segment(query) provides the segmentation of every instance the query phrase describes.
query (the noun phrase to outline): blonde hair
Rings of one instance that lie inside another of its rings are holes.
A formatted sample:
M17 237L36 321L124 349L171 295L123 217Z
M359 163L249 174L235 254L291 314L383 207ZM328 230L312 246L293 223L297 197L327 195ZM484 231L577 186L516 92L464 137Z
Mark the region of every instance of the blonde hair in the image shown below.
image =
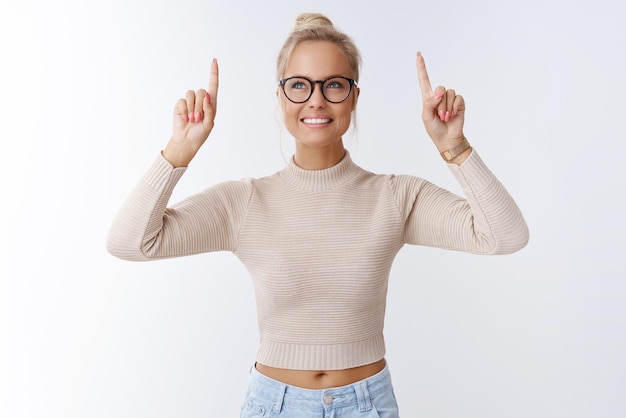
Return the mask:
M278 55L277 62L277 80L282 79L290 58L296 46L300 43L306 41L328 41L337 45L344 53L352 72L352 78L358 82L361 63L361 57L358 49L351 38L344 33L336 29L330 19L323 15L318 13L302 13L297 17L294 29L288 37Z

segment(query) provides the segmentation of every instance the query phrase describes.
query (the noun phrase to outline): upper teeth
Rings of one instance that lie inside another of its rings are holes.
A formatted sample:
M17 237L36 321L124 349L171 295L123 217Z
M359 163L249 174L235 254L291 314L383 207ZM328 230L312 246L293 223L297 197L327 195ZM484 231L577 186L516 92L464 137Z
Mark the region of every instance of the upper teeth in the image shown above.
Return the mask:
M320 124L329 123L330 121L330 119L324 118L325 119L319 118L306 118L302 121L305 123L310 124Z

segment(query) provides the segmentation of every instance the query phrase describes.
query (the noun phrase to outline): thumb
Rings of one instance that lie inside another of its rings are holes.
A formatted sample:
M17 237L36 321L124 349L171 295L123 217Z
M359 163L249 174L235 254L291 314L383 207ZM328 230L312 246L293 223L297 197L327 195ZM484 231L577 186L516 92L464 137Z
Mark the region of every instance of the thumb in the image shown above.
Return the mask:
M438 106L442 99L445 95L446 94L445 89L441 89L441 90L438 88L431 97L427 99L424 105L430 109L434 109Z
M446 93L444 89L437 88L433 95L423 100L423 114L424 120L430 119L432 117L436 117L438 112L437 113L437 108L441 102Z

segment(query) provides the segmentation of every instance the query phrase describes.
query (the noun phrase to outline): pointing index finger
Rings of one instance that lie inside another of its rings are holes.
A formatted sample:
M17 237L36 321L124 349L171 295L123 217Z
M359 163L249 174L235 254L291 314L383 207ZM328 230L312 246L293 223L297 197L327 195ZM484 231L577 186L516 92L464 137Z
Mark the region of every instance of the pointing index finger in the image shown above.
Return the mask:
M218 90L219 82L219 71L218 66L217 59L213 58L210 69L210 75L208 85L208 92L212 100L216 100Z
M433 94L433 92L429 78L426 68L424 59L421 52L417 52L416 63L418 75L418 79L423 99L430 98Z

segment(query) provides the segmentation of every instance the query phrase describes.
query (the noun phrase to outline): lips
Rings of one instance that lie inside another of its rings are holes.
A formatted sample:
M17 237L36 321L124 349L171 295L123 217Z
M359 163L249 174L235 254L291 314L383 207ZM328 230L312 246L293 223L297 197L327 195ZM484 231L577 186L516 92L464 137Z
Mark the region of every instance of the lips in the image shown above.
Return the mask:
M333 120L329 118L303 118L302 121L303 123L311 125L319 125L326 124L330 123Z

